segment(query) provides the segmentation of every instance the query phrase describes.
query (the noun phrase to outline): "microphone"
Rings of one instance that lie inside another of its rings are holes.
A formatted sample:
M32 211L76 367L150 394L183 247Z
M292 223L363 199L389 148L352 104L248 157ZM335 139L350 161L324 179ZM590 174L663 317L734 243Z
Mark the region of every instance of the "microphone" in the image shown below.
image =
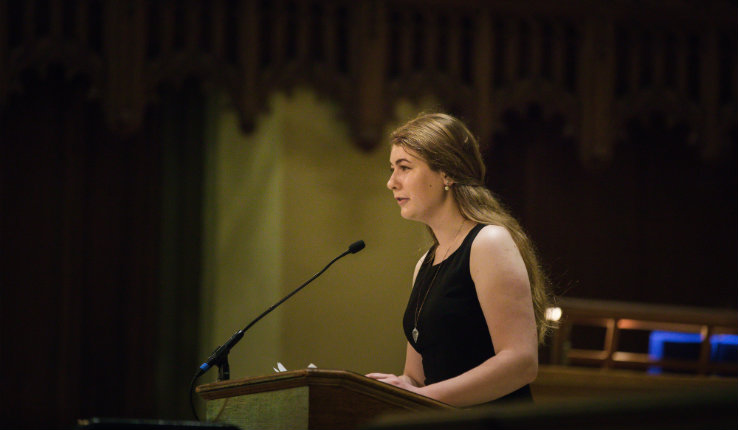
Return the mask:
M353 243L349 246L348 251L353 254L354 254L360 251L365 248L365 244L363 240L359 240L359 241Z
M350 253L354 254L364 249L365 245L364 240L360 240L351 244L348 249L328 263L321 271L317 273L293 291L273 305L252 321L244 328L234 333L230 339L222 345L217 347L207 360L200 366L192 382L206 372L214 365L218 366L221 371L219 374L219 380L225 380L229 379L229 374L227 356L231 348L237 344L241 339L246 331L250 328L257 322L272 311L277 307L302 289L322 274L336 261Z

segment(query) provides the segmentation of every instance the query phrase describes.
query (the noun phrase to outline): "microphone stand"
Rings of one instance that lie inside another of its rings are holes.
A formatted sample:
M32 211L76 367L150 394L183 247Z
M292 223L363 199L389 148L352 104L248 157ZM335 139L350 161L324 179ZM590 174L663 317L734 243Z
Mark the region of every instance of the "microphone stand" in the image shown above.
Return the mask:
M199 368L193 377L190 389L190 399L194 417L198 419L192 396L196 379L209 370L213 366L218 366L218 381L224 381L230 379L230 372L228 360L228 355L232 347L236 345L241 339L246 331L252 327L257 322L310 283L322 274L335 262L350 253L352 254L360 251L366 246L362 239L351 244L347 250L335 258L330 262L320 271L314 275L300 286L273 305L252 321L244 328L234 333L230 339L222 345L218 346L209 357Z

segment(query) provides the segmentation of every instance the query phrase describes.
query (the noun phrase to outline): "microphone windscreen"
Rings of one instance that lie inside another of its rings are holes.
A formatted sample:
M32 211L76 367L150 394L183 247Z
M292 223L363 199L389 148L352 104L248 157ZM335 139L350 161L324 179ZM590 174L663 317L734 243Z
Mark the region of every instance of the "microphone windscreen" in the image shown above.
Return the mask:
M359 240L359 241L352 243L349 247L349 252L354 253L356 253L364 249L365 245L364 241L363 240Z

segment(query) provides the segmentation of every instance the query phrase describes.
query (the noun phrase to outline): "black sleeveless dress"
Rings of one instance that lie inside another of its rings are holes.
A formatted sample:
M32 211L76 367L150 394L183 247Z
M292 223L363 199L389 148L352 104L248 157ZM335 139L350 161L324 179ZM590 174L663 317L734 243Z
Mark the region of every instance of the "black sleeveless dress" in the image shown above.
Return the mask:
M495 355L494 348L470 272L470 255L472 242L484 225L478 224L470 231L458 249L437 265L433 265L434 249L429 250L418 272L403 319L404 332L409 342L421 356L427 385L455 377L475 367ZM497 400L532 400L529 384ZM415 325L415 315L419 301L423 301L427 291L427 296L419 314L417 327L419 335L416 343L412 334ZM435 275L436 278L428 291L429 285Z

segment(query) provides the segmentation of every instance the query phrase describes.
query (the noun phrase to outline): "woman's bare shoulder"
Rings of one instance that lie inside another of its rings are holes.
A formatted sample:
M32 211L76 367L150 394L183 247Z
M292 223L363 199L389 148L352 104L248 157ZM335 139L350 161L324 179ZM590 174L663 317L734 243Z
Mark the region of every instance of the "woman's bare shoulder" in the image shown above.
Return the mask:
M522 277L527 277L525 266L520 252L511 234L505 227L493 225L483 227L472 243L470 257L470 268L473 276L482 273L491 274L505 272L508 274L515 273Z
M485 225L479 232L472 243L472 253L479 252L485 253L489 252L493 253L502 252L513 249L517 251L517 247L509 231L504 227L496 225Z

